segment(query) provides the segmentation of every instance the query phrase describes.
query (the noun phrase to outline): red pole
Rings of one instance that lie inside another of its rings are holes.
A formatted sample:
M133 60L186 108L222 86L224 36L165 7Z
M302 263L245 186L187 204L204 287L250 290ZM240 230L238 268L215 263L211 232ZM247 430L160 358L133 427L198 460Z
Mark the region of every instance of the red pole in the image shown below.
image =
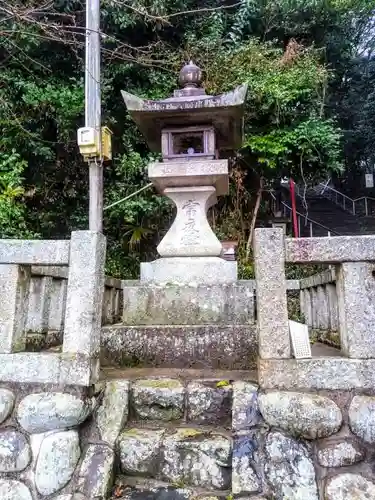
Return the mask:
M295 188L295 184L293 180L294 179L290 179L290 189L291 197L292 211L292 215L293 227L294 237L299 237L298 230L298 226L296 208Z

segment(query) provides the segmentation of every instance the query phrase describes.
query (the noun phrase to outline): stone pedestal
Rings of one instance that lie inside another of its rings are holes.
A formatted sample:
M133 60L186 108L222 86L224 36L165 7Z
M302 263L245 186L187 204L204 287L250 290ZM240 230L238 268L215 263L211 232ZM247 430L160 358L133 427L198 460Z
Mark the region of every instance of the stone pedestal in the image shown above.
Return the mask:
M170 229L157 248L159 254L164 257L220 256L223 247L209 225L206 214L208 209L216 203L216 189L212 186L201 186L199 187L188 187L168 188L164 190L164 194L174 201L177 208L177 215Z
M167 258L163 258L147 263L141 263L141 282L157 284L168 284L195 285L204 284L208 285L221 284L229 284L237 281L237 262L230 262L218 257L171 257Z
M185 285L194 284L202 284L209 285L234 283L237 279L237 263L227 261L221 258L222 246L209 224L207 218L207 210L217 202L217 196L224 195L228 193L228 160L186 160L184 161L171 161L150 163L148 170L149 178L159 192L173 200L177 208L176 217L171 227L157 248L158 252L162 258L152 262L141 264L141 281L145 283L164 284L169 283Z

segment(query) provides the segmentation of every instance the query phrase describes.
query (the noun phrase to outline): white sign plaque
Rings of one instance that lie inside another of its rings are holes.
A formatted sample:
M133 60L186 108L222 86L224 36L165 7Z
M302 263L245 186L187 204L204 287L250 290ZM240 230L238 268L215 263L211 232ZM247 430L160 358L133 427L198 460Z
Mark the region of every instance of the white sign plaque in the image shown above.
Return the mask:
M365 180L366 188L373 188L374 186L374 178L372 173L370 174L365 174Z
M289 320L289 326L292 345L294 357L297 359L304 359L312 357L308 328L307 324L304 324Z

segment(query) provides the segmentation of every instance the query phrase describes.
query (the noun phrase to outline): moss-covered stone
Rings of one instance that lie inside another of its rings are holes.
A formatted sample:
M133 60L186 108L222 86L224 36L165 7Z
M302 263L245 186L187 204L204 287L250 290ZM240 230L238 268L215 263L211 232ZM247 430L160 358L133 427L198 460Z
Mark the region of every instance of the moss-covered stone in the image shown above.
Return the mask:
M231 410L232 404L232 386L226 381L221 381L222 383L211 383L203 381L197 381L189 383L187 389L188 394L187 403L187 417L189 421L204 424L213 424L230 425Z
M175 379L148 379L144 380L139 380L137 381L137 385L141 387L158 388L162 389L163 388L167 388L172 389L181 387L181 383L179 380Z
M181 382L175 379L151 379L147 380L140 380L134 383L132 387L132 410L136 418L143 420L153 420L170 421L182 419L184 412L184 406L185 390Z

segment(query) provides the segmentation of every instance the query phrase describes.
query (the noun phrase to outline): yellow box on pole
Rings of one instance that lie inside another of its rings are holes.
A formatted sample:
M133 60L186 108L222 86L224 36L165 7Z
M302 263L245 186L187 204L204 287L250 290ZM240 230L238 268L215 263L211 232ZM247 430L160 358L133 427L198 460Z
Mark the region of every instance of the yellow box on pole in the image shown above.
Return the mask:
M112 146L111 139L112 133L110 129L106 126L103 126L101 130L102 147L102 151L101 152L103 161L107 161L112 159Z
M79 129L77 135L78 145L81 153L86 161L97 158L99 160L108 161L112 159L112 147L111 140L112 132L107 126L101 127L101 147L100 149L99 134L93 127L84 127Z

